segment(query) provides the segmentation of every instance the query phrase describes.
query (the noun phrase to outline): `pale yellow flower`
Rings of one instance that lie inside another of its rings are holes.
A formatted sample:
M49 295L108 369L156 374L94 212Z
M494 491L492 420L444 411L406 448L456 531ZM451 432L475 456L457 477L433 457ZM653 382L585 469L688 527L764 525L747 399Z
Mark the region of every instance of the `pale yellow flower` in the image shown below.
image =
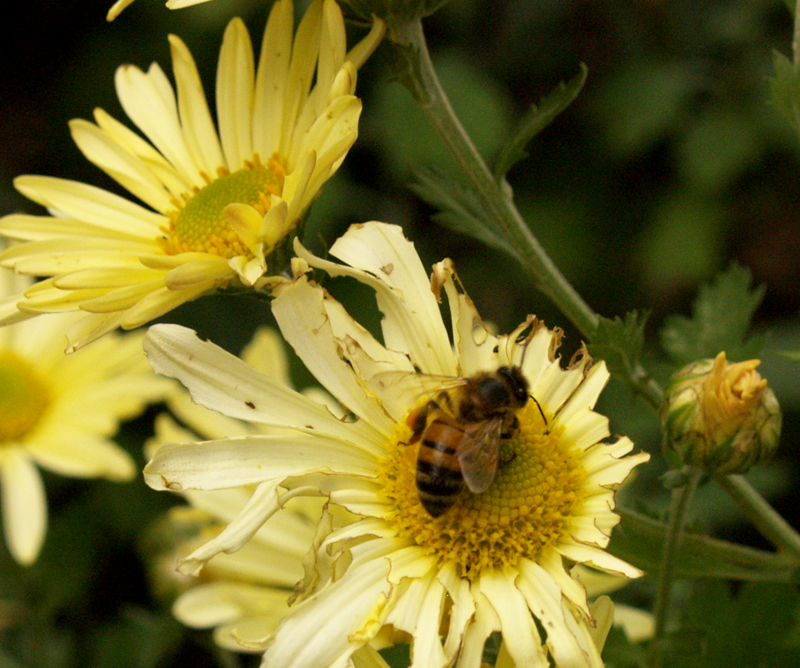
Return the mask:
M87 158L143 202L145 206L84 183L38 176L22 176L14 182L20 192L50 210L51 216L11 215L0 220L0 235L24 242L0 253L0 263L20 273L51 277L33 286L16 302L0 305L0 324L11 322L43 312L82 310L85 315L68 333L70 352L116 328L132 329L206 293L221 289L258 291L278 279L268 261L288 244L325 181L337 170L356 138L361 102L354 95L357 70L379 42L384 28L380 24L348 54L343 18L335 0L313 0L294 37L293 0L277 0L269 14L260 59L256 65L248 32L239 18L229 22L217 67L217 130L192 56L180 38L170 37L177 95L157 63L145 73L133 66L122 66L115 75L118 95L125 111L150 142L144 140L100 109L95 112L95 123L75 119L70 125L75 142Z
M575 562L634 578L642 573L605 551L618 517L614 512L614 492L635 466L649 459L646 454L627 456L634 446L627 437L608 443L608 419L591 410L609 377L604 363L593 364L584 349L563 369L556 353L562 335L531 317L509 335L493 336L462 289L449 260L436 264L430 281L414 249L396 226L369 223L353 227L331 247L330 254L345 264L318 259L295 244L302 261L333 276L349 276L374 289L382 315L383 344L358 324L328 293L302 276L281 288L272 308L282 333L323 387L345 407L352 419L338 420L327 408L279 385L182 327L158 325L150 329L145 346L154 369L183 381L196 401L233 417L296 431L287 434L163 446L145 469L146 483L157 489L223 489L255 484L256 489L247 507L221 534L183 560L184 572L199 572L205 562L219 552L237 549L292 497L324 494L330 499L319 525L298 601L265 644L264 666L287 668L341 666L358 650L389 631L412 641L412 666L479 668L486 638L499 631L514 666L602 666L585 589L568 571ZM450 378L495 371L502 366L519 366L534 398L516 413L520 426L505 443L497 476L483 493L461 492L450 509L434 520L422 505L415 485L416 451L406 419L426 397L413 396L388 378L407 378L410 386L427 373ZM445 291L453 329L445 326L436 296Z
M76 320L75 314L47 315L36 321L25 321L0 329L0 481L4 535L9 551L16 561L27 566L36 560L45 538L47 523L47 505L44 487L36 465L64 476L86 478L101 477L116 481L129 481L136 473L136 463L112 440L120 421L134 417L150 402L159 400L171 385L152 373L144 356L141 334L113 335L93 348L72 356L63 355L64 329ZM30 281L3 269L0 278L0 297L6 297Z

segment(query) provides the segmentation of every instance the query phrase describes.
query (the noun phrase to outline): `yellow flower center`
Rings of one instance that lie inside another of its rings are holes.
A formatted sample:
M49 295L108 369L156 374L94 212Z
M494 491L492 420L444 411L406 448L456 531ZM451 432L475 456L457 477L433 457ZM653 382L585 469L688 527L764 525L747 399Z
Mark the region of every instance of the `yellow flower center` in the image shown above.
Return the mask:
M250 205L263 215L270 209L270 195L280 195L283 187L285 172L276 158L271 159L265 167L256 156L252 162L247 162L244 168L232 173L220 168L218 177L202 188L196 188L193 194L185 195L183 202L176 202L177 209L168 213L169 228L163 230L168 237L160 240L165 253L171 255L190 252L208 253L228 259L238 256L253 257L237 233L227 222L224 212L225 207L234 203Z
M464 488L456 499L454 505L438 518L431 517L419 501L415 480L418 445L408 446L411 431L405 424L398 429L389 458L380 473L386 495L394 509L390 519L398 528L400 536L413 540L430 554L437 556L441 565L454 562L460 576L473 579L486 569L517 564L521 558L536 559L543 549L553 544L566 533L569 519L582 499L587 477L577 449L563 437L564 428L548 416L548 425L544 422L534 401L530 401L518 413L520 428L514 437L503 443L496 478L485 492L475 495Z
M49 404L50 399L47 382L32 365L11 351L0 351L0 444L20 440L35 427Z

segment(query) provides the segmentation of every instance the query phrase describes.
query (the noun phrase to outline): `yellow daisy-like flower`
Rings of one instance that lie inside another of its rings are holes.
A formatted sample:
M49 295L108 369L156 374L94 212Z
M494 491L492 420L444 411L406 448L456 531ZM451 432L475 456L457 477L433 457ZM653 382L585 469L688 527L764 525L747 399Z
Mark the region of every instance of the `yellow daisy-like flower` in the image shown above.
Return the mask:
M47 523L47 505L44 487L36 465L62 475L73 477L101 477L116 481L127 481L135 476L136 466L130 456L112 441L120 421L134 417L151 402L161 399L171 384L152 374L142 350L142 335L111 336L91 349L69 357L63 354L64 328L75 321L75 314L59 314L0 328L0 481L4 535L9 551L17 562L28 565L35 561L45 538ZM0 296L4 297L29 284L29 280L5 270L0 275Z
M378 23L362 42L347 54L343 18L335 0L313 0L294 37L293 1L277 0L270 13L257 66L248 34L241 19L234 19L227 28L220 55L217 79L217 133L191 52L178 37L170 37L177 95L156 63L146 73L131 65L118 69L115 82L123 109L149 139L150 144L99 109L95 113L95 124L81 120L71 122L72 137L87 158L151 208L85 184L40 176L22 176L14 182L20 192L50 210L52 216L9 215L0 220L0 235L25 242L0 253L0 263L20 273L51 277L31 287L19 301L0 309L0 325L13 321L39 313L81 309L86 315L68 333L70 352L118 327L133 329L199 296L223 288L257 290L270 284L267 262L269 255L287 243L325 181L336 171L356 138L361 102L354 96L356 71L380 41L384 27Z
M415 251L396 226L369 223L353 227L330 248L343 265L313 257L296 243L297 254L311 266L335 276L350 276L375 290L382 317L383 344L366 331L330 295L303 276L282 287L272 307L282 333L320 383L354 418L343 422L324 407L277 384L184 328L158 325L150 329L144 346L155 369L184 382L197 402L242 419L297 430L288 434L162 446L145 469L146 482L155 489L213 489L257 485L250 504L225 531L184 560L182 570L197 573L207 559L220 551L236 549L291 497L325 493L330 502L316 533L314 559L308 563L300 599L266 644L263 666L298 667L344 665L352 653L389 629L412 642L413 666L479 668L486 638L501 631L508 656L515 666L602 666L585 589L568 571L574 562L635 578L641 572L604 551L618 517L614 512L614 491L647 454L627 456L634 446L627 437L607 444L608 419L591 410L609 376L604 363L593 364L584 350L564 370L555 354L562 336L531 317L510 335L493 336L462 289L449 260L436 264L430 281ZM436 391L413 398L394 378L471 377L480 373L496 374L502 367L518 367L533 398L516 411L517 425L508 425L495 478L482 493L462 490L450 508L435 519L421 504L415 480L419 443L412 432L413 416ZM436 298L445 290L452 320L452 340Z

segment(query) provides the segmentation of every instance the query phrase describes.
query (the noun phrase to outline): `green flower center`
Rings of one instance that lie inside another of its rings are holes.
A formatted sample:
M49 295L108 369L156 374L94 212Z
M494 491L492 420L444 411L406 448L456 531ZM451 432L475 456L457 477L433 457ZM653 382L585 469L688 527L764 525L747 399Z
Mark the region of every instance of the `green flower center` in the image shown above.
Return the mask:
M11 351L0 351L0 444L22 440L26 434L36 426L50 402L48 386L44 377L29 363Z
M473 579L486 569L496 568L506 564L515 565L523 558L536 559L543 549L553 544L567 532L568 521L582 500L588 475L581 463L579 451L563 437L564 428L549 417L546 425L534 401L530 401L518 414L520 425L517 435L503 443L497 475L490 487L482 494L473 494L465 488L457 497L454 505L438 518L431 517L420 503L415 482L418 445L409 446L410 429L402 424L390 449L392 453L380 474L385 486L385 493L394 509L390 518L397 526L401 537L409 538L438 558L440 565L453 561L460 576Z
M269 209L271 195L281 195L285 173L278 161L273 158L265 167L256 156L253 162L247 162L244 168L232 173L222 170L217 178L186 196L175 211L169 213L169 228L163 230L167 237L161 240L164 251L170 255L193 252L207 253L228 259L238 256L252 257L250 251L226 220L224 210L228 205L236 203L252 206L264 216Z

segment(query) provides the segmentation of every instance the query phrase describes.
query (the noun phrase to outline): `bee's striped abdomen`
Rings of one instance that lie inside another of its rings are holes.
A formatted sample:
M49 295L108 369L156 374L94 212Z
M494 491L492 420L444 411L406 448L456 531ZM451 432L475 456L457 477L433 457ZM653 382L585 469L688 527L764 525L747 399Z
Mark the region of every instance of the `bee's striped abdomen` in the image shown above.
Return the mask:
M464 429L455 419L445 415L439 415L426 427L419 449L416 471L416 484L423 507L434 517L438 517L454 504L457 496L465 486L457 453L459 445L464 438L469 438Z

